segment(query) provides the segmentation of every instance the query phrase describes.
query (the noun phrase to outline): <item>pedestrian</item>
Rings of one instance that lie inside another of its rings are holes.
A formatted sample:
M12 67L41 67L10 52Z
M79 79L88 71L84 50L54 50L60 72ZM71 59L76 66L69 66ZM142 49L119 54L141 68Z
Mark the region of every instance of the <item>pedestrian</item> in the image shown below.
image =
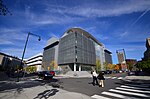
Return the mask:
M103 75L104 75L101 71L97 77L98 80L99 78L99 86L104 87L104 81L105 79Z
M97 86L98 85L97 76L97 74L95 70L93 72L92 70L93 82L92 83L95 87L95 81Z

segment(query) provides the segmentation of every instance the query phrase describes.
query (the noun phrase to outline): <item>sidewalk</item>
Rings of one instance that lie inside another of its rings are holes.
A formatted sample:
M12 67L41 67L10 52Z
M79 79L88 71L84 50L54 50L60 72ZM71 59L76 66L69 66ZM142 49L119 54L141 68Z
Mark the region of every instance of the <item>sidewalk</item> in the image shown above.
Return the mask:
M54 77L58 78L91 78L92 76L89 72L85 71L70 71L65 74L60 74L53 77L56 78Z
M66 91L60 88L56 88L48 85L48 84L39 85L31 87L27 87L27 88L23 86L29 85L34 83L36 84L38 82L34 81L35 82L31 81L20 81L20 82L7 82L7 87L11 87L12 84L13 83L15 87L16 85L17 87L10 89L0 91L0 99L92 99L89 96L79 93ZM10 85L9 83L10 83L11 83Z
M123 80L122 78L123 81L133 83L137 83L142 84L140 83L144 84L142 83L146 84L150 84L150 76L126 76Z

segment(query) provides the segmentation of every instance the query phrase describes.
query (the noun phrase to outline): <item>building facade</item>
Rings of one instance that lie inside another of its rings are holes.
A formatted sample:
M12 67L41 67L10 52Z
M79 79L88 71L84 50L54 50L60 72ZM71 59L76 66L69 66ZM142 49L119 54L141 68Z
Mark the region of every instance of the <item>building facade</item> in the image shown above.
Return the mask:
M150 59L150 38L147 38L146 41L146 46L147 50L144 52L144 56L143 60L147 60Z
M60 40L59 45L59 50L58 65L69 65L70 69L74 71L81 71L82 68L80 67L85 65L88 66L94 66L96 65L96 61L95 46L92 40L89 38L84 34L79 31L75 30L72 29L72 30L67 31L64 35Z
M136 59L126 59L127 67L128 70L136 70L135 63L136 65L137 61Z
M105 54L105 62L112 64L112 53L108 50L106 49L104 50Z
M118 61L120 65L121 63L121 70L123 71L127 71L127 67L126 60L125 50L123 49L119 50L117 52Z
M56 66L52 66L55 67L57 67L62 70L65 71L86 71L90 70L96 66L96 61L99 60L103 70L104 68L104 64L106 61L112 63L111 54L111 52L107 50L106 49L102 43L101 43L97 40L89 33L79 28L72 28L68 30L67 30L64 34L60 39L52 38L49 40L45 48L44 47L43 58L43 62L42 64L46 67L50 66L50 63L54 61L55 61Z
M117 55L119 64L120 64L125 61L125 57L123 52L117 52Z
M42 65L42 61L43 55L44 54L40 53L36 55L27 59L25 59L26 66L23 67L25 67L27 71L35 72L38 71L42 71L43 70ZM29 69L34 68L34 70L31 70Z
M4 53L1 53L0 51L0 69L6 71L13 71L19 69L19 67L21 64L21 60L19 58L9 55L8 55ZM22 64L23 64L23 63L22 62ZM20 66L20 68L21 68L21 67Z
M54 37L53 37L49 39L46 46L45 46L43 54L43 58L42 63L44 70L57 70L58 68L58 49L59 39Z

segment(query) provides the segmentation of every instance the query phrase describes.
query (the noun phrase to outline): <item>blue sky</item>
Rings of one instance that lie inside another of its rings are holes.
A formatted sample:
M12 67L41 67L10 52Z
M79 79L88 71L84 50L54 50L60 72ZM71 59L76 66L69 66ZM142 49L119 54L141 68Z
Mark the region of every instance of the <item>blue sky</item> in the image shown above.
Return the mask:
M6 53L14 56L21 57L28 31L41 36L42 40L39 42L37 37L30 36L25 55L25 58L28 58L43 51L43 49L46 44L48 39L53 36L60 38L64 33L68 29L72 27L79 27L87 31L93 35L97 39L104 44L106 48L112 52L113 63L118 63L116 52L116 50L124 48L126 53L126 58L133 58L139 60L143 57L143 54L146 49L145 44L146 38L150 37L150 0L3 0L4 5L5 4L12 14L13 15L0 16L0 52Z

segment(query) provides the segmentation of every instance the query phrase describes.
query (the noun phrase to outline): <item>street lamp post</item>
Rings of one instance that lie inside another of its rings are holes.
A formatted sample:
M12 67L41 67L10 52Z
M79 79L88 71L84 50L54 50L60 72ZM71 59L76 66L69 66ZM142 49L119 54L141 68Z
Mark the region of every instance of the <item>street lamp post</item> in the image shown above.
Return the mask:
M21 60L20 67L22 66L22 62L24 58L24 56L26 49L29 37L29 35L32 35L38 37L39 42L41 39L41 37L40 36L29 32L27 36L27 37L24 48ZM19 82L19 71L17 70L18 75L17 78L17 82Z

